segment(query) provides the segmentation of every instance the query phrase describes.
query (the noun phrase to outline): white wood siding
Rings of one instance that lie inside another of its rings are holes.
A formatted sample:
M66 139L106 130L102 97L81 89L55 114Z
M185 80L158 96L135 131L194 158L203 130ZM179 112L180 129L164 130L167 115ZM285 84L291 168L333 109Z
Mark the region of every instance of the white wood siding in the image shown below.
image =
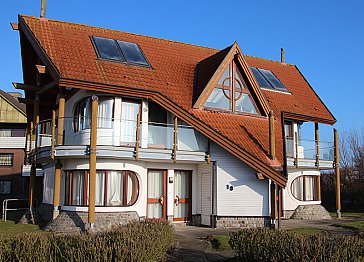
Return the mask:
M211 159L216 162L217 167L216 190L216 204L217 208L216 213L219 216L269 216L269 180L259 180L256 178L255 171L251 168L214 143L211 143ZM230 186L234 187L232 191L230 191Z
M14 148L25 149L26 138L24 137L0 137L0 148Z

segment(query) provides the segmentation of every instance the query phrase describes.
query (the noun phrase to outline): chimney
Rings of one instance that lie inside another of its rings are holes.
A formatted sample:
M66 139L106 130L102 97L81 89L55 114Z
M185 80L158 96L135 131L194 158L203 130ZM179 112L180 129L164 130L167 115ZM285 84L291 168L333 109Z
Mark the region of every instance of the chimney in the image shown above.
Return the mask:
M41 18L45 18L46 14L46 0L41 0L41 7L40 16Z
M273 112L272 109L269 113L269 150L270 156L272 160L275 160L275 136L274 119Z
M281 63L285 63L284 50L285 49L281 48Z

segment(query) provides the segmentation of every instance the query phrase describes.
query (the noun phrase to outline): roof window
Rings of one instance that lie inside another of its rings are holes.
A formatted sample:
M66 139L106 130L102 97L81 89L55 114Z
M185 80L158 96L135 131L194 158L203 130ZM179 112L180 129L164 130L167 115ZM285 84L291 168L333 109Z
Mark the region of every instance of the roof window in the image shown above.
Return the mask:
M135 65L150 66L139 46L134 43L117 40L99 37L93 36L92 38L97 54L99 58L109 60L126 63Z
M288 90L282 83L273 73L272 71L264 69L254 67L250 67L258 83L261 88L266 88L281 91L288 92Z

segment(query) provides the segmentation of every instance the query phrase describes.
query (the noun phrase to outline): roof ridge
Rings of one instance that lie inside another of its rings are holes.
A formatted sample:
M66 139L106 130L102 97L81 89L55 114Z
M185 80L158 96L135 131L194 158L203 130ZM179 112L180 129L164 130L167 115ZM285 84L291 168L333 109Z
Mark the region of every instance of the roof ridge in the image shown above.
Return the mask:
M205 49L213 51L221 51L220 49L194 44L179 41L175 40L171 40L159 37L140 34L134 33L129 32L120 30L101 27L78 23L72 22L63 21L55 19L43 18L36 17L34 16L24 15L20 14L21 17L25 17L27 18L34 19L42 21L50 21L59 23L63 24L72 25L83 26L85 27L98 29L108 31L124 33L129 35L142 37L149 38L166 42L185 45L203 49Z
M248 55L244 54L245 57L249 57L255 59L259 59L271 62L277 63L282 65L295 66L295 64L286 63L282 63L282 62L270 59L259 57Z

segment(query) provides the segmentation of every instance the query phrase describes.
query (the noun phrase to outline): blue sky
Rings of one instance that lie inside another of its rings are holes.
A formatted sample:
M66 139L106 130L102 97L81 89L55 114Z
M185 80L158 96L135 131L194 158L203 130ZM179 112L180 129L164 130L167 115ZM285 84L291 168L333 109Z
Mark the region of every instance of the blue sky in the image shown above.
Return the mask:
M364 67L364 1L360 0L313 0L297 1L293 0L229 1L176 1L172 0L148 1L144 0L134 1L111 0L107 1L85 0L47 0L47 17L67 21L104 27L201 45L221 49L237 41L245 54L279 61L281 47L285 48L286 62L297 65L318 94L337 119L336 128L341 129L345 127L354 128L364 127L363 105L364 101ZM11 82L22 82L22 73L18 31L12 31L9 22L17 22L17 14L23 14L39 16L41 0L2 0L0 6L0 24L2 55L0 75L0 88L13 92Z

